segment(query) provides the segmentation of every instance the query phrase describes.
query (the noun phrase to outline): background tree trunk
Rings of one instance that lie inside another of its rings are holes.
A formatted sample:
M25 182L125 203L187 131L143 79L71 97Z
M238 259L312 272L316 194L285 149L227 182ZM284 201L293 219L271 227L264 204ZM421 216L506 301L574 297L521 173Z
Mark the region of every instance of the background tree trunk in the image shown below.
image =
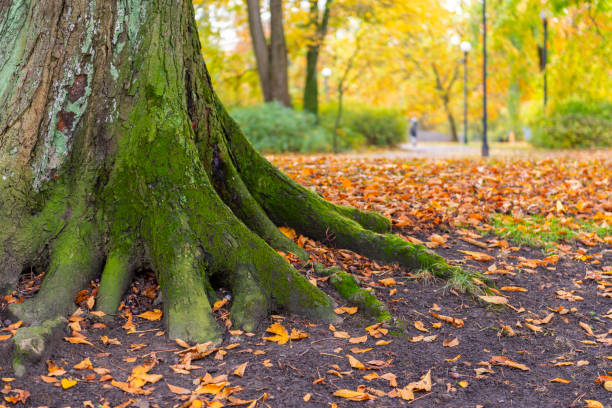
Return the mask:
M247 6L249 27L254 53L256 58L257 70L265 103L273 101L270 83L270 67L269 69L270 60L269 51L261 19L260 10L260 4L259 0L246 0Z
M288 68L288 60L284 31L282 0L270 0L271 23L270 46L270 80L272 96L272 100L277 100L285 106L291 107L291 101L289 93Z
M93 2L88 0L16 0L0 3L0 48L0 248L0 289L5 292L15 289L21 271L32 268L46 276L36 297L9 306L10 313L27 324L39 324L74 310L74 295L101 274L96 307L107 313L114 313L136 267L153 268L163 295L164 317L169 337L195 341L220 340L220 333L209 304L217 298L211 281L232 291L231 319L234 325L251 332L271 310L287 310L320 321L336 321L332 301L274 250L292 252L306 260L309 256L275 226L288 226L319 241L335 236L334 244L386 262L397 262L410 267L426 267L442 275L454 271L439 256L390 234L390 221L378 215L332 204L286 177L255 151L215 95L202 57L191 0Z
M249 27L255 55L260 83L265 102L277 101L287 107L291 107L291 101L289 93L288 70L288 60L284 33L283 22L282 0L270 0L270 42L267 41L261 18L261 10L259 0L246 0L247 4Z
M303 104L305 110L318 116L318 73L317 69L319 53L326 34L329 22L330 6L331 0L326 0L322 16L319 16L318 1L311 0L310 5L310 20L309 24L314 27L314 36L312 39L312 43L308 45L306 60L306 76L304 89Z

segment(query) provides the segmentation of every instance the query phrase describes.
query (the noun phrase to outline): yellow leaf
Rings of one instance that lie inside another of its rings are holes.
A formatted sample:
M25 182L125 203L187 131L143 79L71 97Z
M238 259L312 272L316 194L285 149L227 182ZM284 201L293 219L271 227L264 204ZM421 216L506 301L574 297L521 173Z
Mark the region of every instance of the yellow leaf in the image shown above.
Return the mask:
M159 309L155 309L152 311L147 311L136 316L150 321L158 321L161 319L163 312Z
M387 344L391 343L391 340L378 340L375 344L378 346L389 345Z
M279 227L279 229L284 235L293 240L297 238L297 234L296 234L295 230L292 229L288 227Z
M414 327L418 330L422 332L429 332L429 330L425 328L424 324L420 321L415 321L414 323Z
M88 345L93 346L93 344L86 340L82 338L76 337L64 337L64 340L69 342L73 344L84 344Z
M609 381L605 381L603 385L606 390L612 392L612 381L608 380Z
M276 342L280 345L287 343L289 340L289 336L286 328L279 323L273 323L270 327L266 329L266 333L267 332L277 335L275 336L267 337L263 337L264 340L267 340L272 342Z
M358 360L354 357L348 354L345 356L347 357L352 368L358 369L361 370L365 370L365 366Z
M599 401L595 400L585 400L586 404L585 408L604 408L604 407Z
M493 356L490 361L493 364L506 366L516 368L525 371L529 371L530 369L526 366L522 364L515 362L504 356Z
M503 305L508 304L508 299L502 296L501 296L480 295L478 297L484 301L488 303L499 305Z
M376 397L364 392L355 391L346 389L339 389L334 392L333 396L344 398L353 401L358 401L375 400Z
M63 389L68 389L76 385L77 381L75 380L63 378L62 380L61 378L61 385Z
M596 337L595 336L595 334L593 332L591 326L583 322L579 322L579 325L584 329L588 336Z
M459 343L459 342L458 338L455 338L451 340L444 340L443 342L443 346L446 347L454 347L458 345Z
M312 394L310 393L308 393L303 396L303 400L304 402L308 402L311 398Z
M504 291L515 292L527 292L528 290L524 288L520 287L512 286L505 286L500 289L500 290Z
M86 358L74 366L74 369L79 370L92 369L93 367L91 362L89 358Z
M464 326L464 322L462 319L450 317L451 316L440 315L436 313L432 312L430 312L431 315L438 319L451 324L456 328L460 328Z
M529 323L524 323L525 325L526 326L535 333L538 333L543 331L543 329L539 326L533 325Z
M367 335L364 335L364 336L352 338L350 338L349 343L353 344L364 343L367 341Z
M478 261L490 261L495 260L493 259L495 258L488 254L481 252L473 251L459 250L457 251L467 255L471 258Z
M457 356L453 358L445 359L446 362L453 362L457 361L461 358L461 354L458 354Z
M177 338L175 338L175 342L181 347L186 348L190 348L191 346L186 342L181 339Z
M334 337L339 338L348 339L350 338L350 334L344 331L334 331L333 333Z
M248 362L246 362L242 364L235 368L234 372L233 372L235 376L243 377L245 370L248 364Z
M224 298L215 302L213 306L212 311L214 312L218 310L222 307L228 303L228 299L224 297Z
M459 382L459 385L463 388L464 388L468 387L469 383L468 381L463 380Z
M190 394L191 392L187 389L182 387L176 386L169 384L167 384L168 387L171 392L175 394Z
M388 286L392 286L397 284L394 278L385 278L378 281L379 286L380 285L388 287Z
M362 349L355 347L354 347L350 349L350 351L356 354L361 354L372 350L372 348L366 348Z
M365 375L363 377L365 380L370 381L379 377L377 373L376 372L372 372L372 373Z
M561 378L555 378L550 380L551 383L560 383L567 384L572 383L570 382L572 381Z

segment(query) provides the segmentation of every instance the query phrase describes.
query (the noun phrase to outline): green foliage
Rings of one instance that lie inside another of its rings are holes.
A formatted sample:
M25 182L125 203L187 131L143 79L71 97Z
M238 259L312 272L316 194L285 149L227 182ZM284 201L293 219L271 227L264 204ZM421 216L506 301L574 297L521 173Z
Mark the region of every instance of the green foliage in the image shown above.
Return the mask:
M573 100L568 102L555 105L547 115L536 120L534 124L534 133L533 144L540 147L551 148L576 148L607 147L612 146L612 102L585 102Z
M293 152L330 152L332 148L332 136L330 132L317 125L315 116L309 113L297 111L283 106L276 102L266 104L243 107L234 109L231 114L241 127L247 137L257 150L270 153Z
M404 141L406 137L407 127L406 119L402 112L396 109L382 108L377 108L354 104L349 104L343 108L339 131L342 141L344 145L354 149L364 144L371 146L393 146ZM320 115L322 126L333 132L337 111L337 105L331 104L326 106L322 107Z

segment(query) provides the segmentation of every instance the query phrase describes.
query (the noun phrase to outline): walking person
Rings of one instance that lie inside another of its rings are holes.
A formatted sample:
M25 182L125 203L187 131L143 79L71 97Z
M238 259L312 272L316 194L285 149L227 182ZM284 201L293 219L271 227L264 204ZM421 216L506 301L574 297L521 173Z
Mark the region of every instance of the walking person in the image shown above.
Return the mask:
M417 141L418 126L418 122L416 118L412 116L411 123L410 132L410 136L411 142L413 147L416 147Z

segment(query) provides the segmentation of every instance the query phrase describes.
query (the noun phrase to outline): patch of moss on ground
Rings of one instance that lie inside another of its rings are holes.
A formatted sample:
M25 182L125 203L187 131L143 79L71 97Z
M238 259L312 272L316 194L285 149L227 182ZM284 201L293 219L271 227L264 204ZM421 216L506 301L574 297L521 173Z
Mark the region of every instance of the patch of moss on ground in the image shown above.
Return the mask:
M561 217L551 216L543 217L539 215L533 215L522 218L518 218L508 215L496 214L490 217L490 223L493 228L491 232L500 237L508 238L514 242L536 248L548 249L554 248L556 244L563 242L575 242L578 238L580 233L595 233L601 238L612 235L612 227L605 225L598 224L594 221L582 220L571 217Z

